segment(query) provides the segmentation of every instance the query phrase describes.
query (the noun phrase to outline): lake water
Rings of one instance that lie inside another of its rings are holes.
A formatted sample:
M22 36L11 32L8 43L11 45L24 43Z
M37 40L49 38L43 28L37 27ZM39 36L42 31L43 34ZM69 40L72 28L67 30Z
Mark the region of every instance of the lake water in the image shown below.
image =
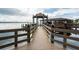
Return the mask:
M0 30L5 29L12 29L17 28L21 28L21 24L27 24L25 23L0 23Z
M21 26L22 24L26 24L27 23L0 23L0 30L7 29L14 29L21 28ZM8 44L9 43L14 42L14 38L10 39L0 41L0 45ZM7 33L0 33L0 37L8 36L13 35L14 35L14 32L9 32ZM19 37L19 40L26 39L28 37L24 36L23 37ZM24 32L24 31L22 31L17 34L25 33Z
M0 30L7 29L12 29L21 28L21 26L22 24L26 24L27 23L0 23ZM9 43L14 42L14 38L6 40L4 40L0 41L0 45L8 44ZM73 45L78 46L79 46L79 42L77 41L67 39L67 42ZM8 33L0 33L0 37L7 36L14 35L14 33L10 32ZM55 39L61 41L63 41L63 38L57 37L55 35ZM26 39L28 37L24 36L23 37L19 37L19 40ZM71 36L78 37L79 39L79 35L72 34ZM21 32L18 33L20 34L21 33L25 33L23 31Z

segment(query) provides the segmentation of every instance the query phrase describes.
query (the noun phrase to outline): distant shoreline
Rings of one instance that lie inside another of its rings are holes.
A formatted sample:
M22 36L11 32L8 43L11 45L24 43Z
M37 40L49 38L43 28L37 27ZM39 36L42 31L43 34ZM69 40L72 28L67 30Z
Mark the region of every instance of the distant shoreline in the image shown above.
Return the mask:
M1 23L28 23L26 22L0 22Z

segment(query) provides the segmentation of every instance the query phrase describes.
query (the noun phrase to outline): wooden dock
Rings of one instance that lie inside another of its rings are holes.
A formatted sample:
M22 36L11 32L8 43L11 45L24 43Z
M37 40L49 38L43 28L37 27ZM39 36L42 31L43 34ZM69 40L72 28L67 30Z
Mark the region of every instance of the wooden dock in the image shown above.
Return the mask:
M7 30L9 29L5 30L0 30L0 33L4 33L8 32L6 33L10 32L14 32L14 35L11 36L10 34L10 36L0 37L0 41L9 39L14 38L14 42L11 42L7 44L1 45L0 46L1 51L3 49L4 50L8 49L7 50L13 49L11 50L65 50L63 49L68 50L66 49L72 50L74 48L79 49L79 46L76 46L71 44L66 41L69 40L79 41L79 38L68 36L70 37L66 37L63 35L54 33L57 31L60 32L64 32L75 33L79 34L79 31L77 30L70 30L66 29L54 28L49 27L51 26L44 25L40 26L34 25L30 25L26 27L21 29L11 29ZM56 36L59 37L61 37L63 41L56 40L59 38L55 38ZM21 37L24 36L27 38L21 38L23 39L19 40L19 37ZM20 31L24 31L24 33L20 34L18 32ZM55 31L55 32L52 31L56 30Z
M20 50L63 50L63 47L59 44L55 42L54 44L51 43L49 37L48 39L48 34L47 33L44 29L44 28L39 26L35 32L32 39L30 43L28 43L23 46L16 48L17 51L17 49Z

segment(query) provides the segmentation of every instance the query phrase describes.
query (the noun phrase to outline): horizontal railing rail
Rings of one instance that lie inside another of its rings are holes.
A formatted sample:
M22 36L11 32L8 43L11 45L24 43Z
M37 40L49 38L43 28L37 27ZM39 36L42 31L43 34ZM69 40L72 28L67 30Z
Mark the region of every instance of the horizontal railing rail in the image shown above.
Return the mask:
M73 48L79 49L79 46L76 46L68 43L67 40L71 40L78 41L79 43L79 38L77 37L66 36L61 34L57 34L56 32L61 32L68 33L79 34L79 30L66 29L54 28L50 26L48 26L44 24L43 25L43 26L48 33L51 34L51 43L53 41L54 43L54 41L61 43L63 43L63 47L66 48L68 46L72 47ZM60 40L55 40L54 37L55 36L62 37L63 38L63 42L59 41Z
M37 26L36 24L31 24L33 25L29 24L27 26L19 29L10 29L0 30L0 34L1 34L5 33L3 34L11 32L15 34L14 35L2 36L0 36L0 41L9 39L14 38L14 42L11 42L7 44L1 45L0 44L0 49L3 48L13 45L14 45L16 49L18 47L18 43L25 42L26 40L29 44L31 39L31 33L32 35L35 30L36 30ZM26 39L19 40L18 38L23 36L26 36ZM21 31L25 31L24 32L20 34L19 32Z

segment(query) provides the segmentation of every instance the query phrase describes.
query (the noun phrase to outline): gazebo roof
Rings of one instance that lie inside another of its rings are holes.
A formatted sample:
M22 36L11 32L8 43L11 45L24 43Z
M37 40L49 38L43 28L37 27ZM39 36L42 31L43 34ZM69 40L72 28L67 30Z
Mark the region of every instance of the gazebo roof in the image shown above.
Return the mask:
M35 18L44 18L42 17L46 18L49 17L41 13L37 13L37 14L32 17Z
M37 13L39 14L36 14L36 16L43 16L45 15L41 13Z

